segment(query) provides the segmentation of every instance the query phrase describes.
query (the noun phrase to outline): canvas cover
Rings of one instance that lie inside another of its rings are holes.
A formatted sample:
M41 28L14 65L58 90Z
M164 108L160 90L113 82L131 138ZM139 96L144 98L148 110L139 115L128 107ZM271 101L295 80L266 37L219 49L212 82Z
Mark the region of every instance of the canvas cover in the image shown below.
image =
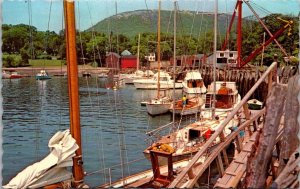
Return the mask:
M78 144L77 146L75 139L71 135L69 129L64 131L60 131L55 134L49 141L48 145L50 149L50 153L41 161L29 166L15 176L7 185L3 186L3 188L19 188L17 189L26 188L36 188L55 183L70 179L72 178L72 174L65 168L72 166L72 159L75 155L75 152L78 148Z

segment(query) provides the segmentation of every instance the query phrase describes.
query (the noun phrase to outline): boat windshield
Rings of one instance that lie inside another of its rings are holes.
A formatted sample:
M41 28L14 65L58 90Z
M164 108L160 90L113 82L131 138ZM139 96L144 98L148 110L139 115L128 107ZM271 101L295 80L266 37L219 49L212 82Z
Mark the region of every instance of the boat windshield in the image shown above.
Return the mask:
M160 81L168 81L168 78L166 77L160 77Z
M203 85L203 80L201 79L195 79L197 80L192 79L190 80L188 80L187 83L189 88L191 88L202 87Z
M216 94L216 108L225 109L232 108L234 104L234 95L230 95Z

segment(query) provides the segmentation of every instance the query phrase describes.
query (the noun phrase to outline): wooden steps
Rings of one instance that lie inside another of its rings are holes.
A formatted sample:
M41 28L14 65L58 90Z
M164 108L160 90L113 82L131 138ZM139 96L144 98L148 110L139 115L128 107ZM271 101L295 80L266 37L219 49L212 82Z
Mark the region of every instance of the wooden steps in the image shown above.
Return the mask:
M238 154L225 171L225 172L222 178L219 178L217 182L214 187L217 188L236 188L241 179L245 174L247 163L248 156L251 152L251 150L255 142L255 139L258 133L259 132L256 132L252 134L252 135L243 147L242 151Z
M205 108L211 108L212 96L211 94L206 94L205 103Z

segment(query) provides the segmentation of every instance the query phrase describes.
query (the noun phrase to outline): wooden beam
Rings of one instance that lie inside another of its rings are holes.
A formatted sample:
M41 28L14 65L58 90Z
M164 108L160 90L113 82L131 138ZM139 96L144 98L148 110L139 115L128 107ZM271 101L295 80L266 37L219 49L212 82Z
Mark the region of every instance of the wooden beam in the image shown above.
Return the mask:
M286 87L275 83L273 83L272 90L270 91L270 95L266 103L266 119L264 127L262 131L262 135L260 137L259 142L258 149L254 157L250 158L249 157L250 165L247 169L246 179L246 188L265 188L265 183L267 176L268 166L271 159L272 154L278 133L278 130L280 123L281 118L283 114L283 109L284 103L286 96Z
M217 157L217 165L220 177L222 177L224 174L224 168L221 156L220 157L220 153Z

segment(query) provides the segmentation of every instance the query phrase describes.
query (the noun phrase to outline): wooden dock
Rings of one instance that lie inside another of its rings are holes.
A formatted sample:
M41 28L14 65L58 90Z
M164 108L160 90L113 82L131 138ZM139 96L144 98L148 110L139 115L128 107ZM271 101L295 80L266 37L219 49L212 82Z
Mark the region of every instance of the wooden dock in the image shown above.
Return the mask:
M232 112L205 144L203 148L196 154L190 162L176 177L167 188L191 188L199 186L199 180L204 172L211 166L212 162L216 162L219 174L219 178L213 187L220 188L261 188L273 186L281 188L281 186L288 187L298 187L299 183L296 179L300 169L296 164L299 160L299 155L295 151L299 144L297 137L299 126L296 120L295 112L299 112L299 105L296 100L300 90L298 80L294 78L293 82L289 85L276 83L277 81L273 75L277 66L275 61L244 97L241 102ZM265 108L251 115L248 110L247 101L252 94L266 78L268 81L268 98ZM244 116L240 123L237 130L233 131L228 137L223 138L223 130L228 122L242 111ZM234 143L238 152L230 163L225 150L230 143ZM208 156L206 153L217 136L221 138L221 142ZM289 142L293 145L283 148L281 146L284 137L290 137ZM207 156L204 163L200 165L195 163L203 156ZM248 134L242 140L241 131ZM290 122L284 119L285 116L289 117ZM285 174L290 180L284 179L285 177L281 174ZM283 127L286 125L290 127ZM285 108L285 114L283 113Z

